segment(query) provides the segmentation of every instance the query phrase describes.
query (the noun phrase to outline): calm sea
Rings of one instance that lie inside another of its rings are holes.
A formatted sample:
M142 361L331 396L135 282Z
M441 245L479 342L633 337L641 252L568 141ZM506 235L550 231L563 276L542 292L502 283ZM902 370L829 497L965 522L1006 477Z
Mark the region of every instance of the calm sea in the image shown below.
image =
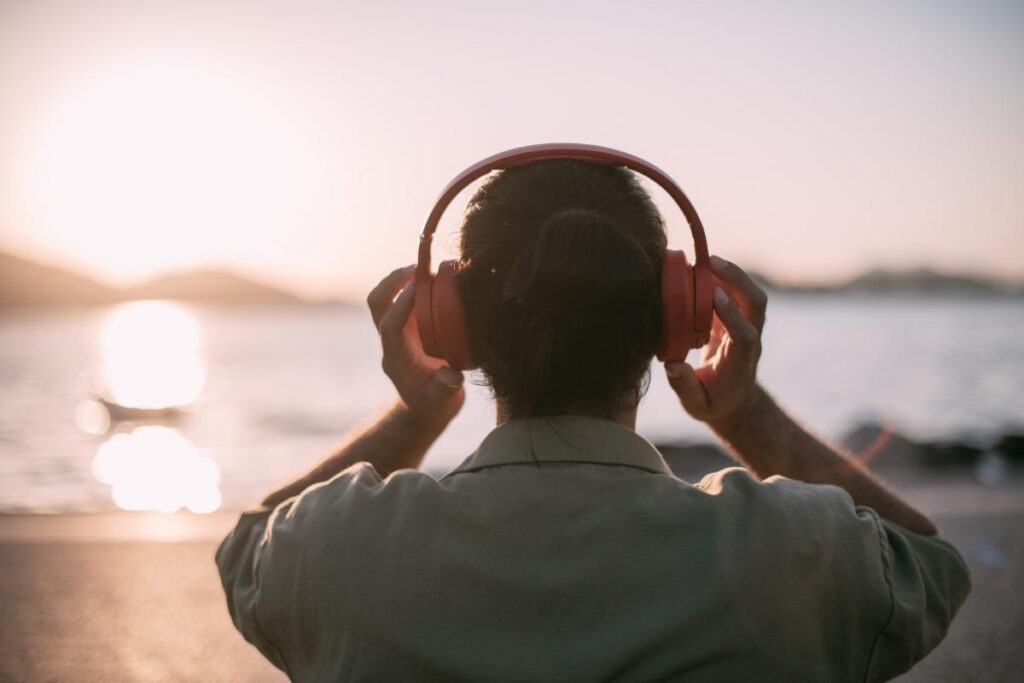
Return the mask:
M272 485L309 466L356 424L369 419L388 404L394 392L380 370L376 333L364 310L337 307L260 310L195 308L164 302L139 302L106 309L75 311L10 311L0 314L0 510L64 511L114 508L206 511L250 505ZM1024 300L863 299L834 296L776 295L770 304L760 376L764 384L799 418L823 435L837 438L860 421L882 422L917 438L966 438L983 443L1005 429L1024 425ZM427 457L426 469L445 471L467 456L494 424L487 389L471 385L466 407ZM658 442L712 440L710 432L683 414L657 366L639 416L639 432ZM107 423L107 414L92 400L98 394L141 407L193 401L192 411L164 424Z

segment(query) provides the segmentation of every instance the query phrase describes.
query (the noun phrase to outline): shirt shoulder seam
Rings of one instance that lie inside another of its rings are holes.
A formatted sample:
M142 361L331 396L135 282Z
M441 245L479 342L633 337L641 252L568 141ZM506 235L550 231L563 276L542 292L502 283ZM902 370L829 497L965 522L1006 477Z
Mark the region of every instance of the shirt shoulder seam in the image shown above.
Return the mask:
M475 465L470 467L455 469L442 476L441 480L447 479L456 475L476 473L482 470L489 469L527 465L537 468L542 468L547 465L594 465L602 467L615 467L639 470L651 474L673 476L670 472L665 472L654 470L646 466L632 463L618 462L613 463L578 460L546 460L540 461L525 460Z

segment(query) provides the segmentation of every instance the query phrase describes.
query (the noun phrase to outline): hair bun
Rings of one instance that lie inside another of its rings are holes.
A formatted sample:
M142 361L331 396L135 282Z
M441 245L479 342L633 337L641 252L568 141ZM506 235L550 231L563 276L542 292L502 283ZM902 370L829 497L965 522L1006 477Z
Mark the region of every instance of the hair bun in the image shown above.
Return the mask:
M523 344L522 382L533 393L554 382L569 381L566 372L577 364L590 362L617 363L612 357L658 324L657 282L651 262L637 241L604 214L590 209L570 209L557 212L545 220L534 243L516 258L502 293L513 309L502 312L520 321Z
M587 208L572 208L556 212L545 220L534 243L520 254L513 264L504 285L504 299L521 303L546 317L572 322L587 311L607 307L614 309L616 300L636 305L638 289L650 287L653 282L653 271L649 260L633 237L618 228L608 216L596 210Z

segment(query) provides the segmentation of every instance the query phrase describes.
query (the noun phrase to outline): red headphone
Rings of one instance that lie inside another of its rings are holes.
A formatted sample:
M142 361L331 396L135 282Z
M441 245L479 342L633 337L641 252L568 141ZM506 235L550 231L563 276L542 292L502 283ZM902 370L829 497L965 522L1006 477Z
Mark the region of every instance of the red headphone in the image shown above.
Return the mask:
M711 329L713 284L706 240L702 224L694 208L679 186L658 168L633 155L600 146L556 143L520 147L491 156L469 167L453 179L441 193L427 219L420 240L415 280L415 311L419 333L425 353L444 360L454 369L467 370L475 367L470 356L463 307L454 283L456 260L447 260L440 263L436 275L432 274L430 264L432 237L446 208L459 192L472 182L491 171L507 169L537 161L553 159L569 159L623 166L656 182L670 195L682 211L690 227L696 251L696 262L692 268L681 250L666 250L662 272L662 331L657 356L660 361L682 361L690 348L699 348L707 343Z

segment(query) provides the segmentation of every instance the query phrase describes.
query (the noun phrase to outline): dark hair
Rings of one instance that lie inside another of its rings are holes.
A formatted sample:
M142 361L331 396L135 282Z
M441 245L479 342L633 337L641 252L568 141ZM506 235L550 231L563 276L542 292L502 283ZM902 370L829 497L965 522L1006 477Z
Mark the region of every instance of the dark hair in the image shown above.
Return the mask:
M572 160L546 160L503 171L489 178L473 196L461 229L459 269L454 277L466 311L469 348L494 396L505 401L510 418L576 413L608 418L636 407L648 387L650 363L660 336L660 272L667 240L659 212L634 175L624 168Z

